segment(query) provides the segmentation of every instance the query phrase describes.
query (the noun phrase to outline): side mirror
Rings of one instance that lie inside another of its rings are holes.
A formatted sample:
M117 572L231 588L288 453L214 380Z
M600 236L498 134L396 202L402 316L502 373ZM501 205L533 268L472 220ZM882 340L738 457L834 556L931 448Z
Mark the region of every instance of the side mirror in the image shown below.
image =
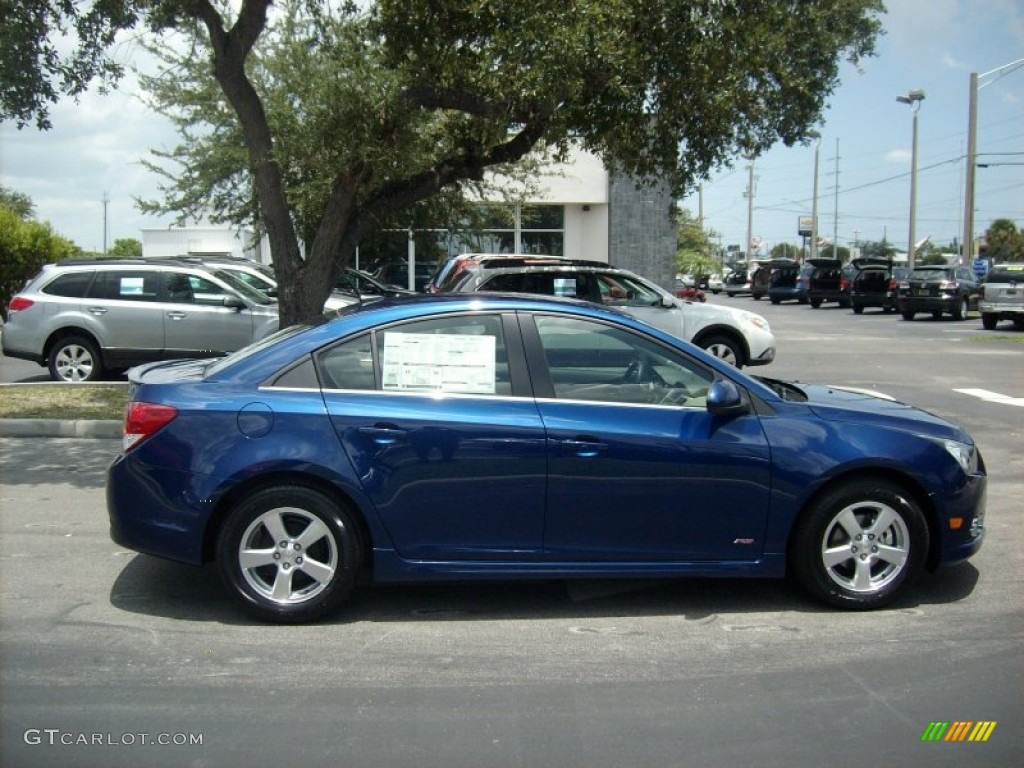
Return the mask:
M223 300L223 306L238 311L248 308L248 305L241 299L235 296L226 296Z
M718 416L725 416L736 415L747 412L747 408L740 390L735 383L727 379L718 379L712 383L706 398L707 410L712 414Z

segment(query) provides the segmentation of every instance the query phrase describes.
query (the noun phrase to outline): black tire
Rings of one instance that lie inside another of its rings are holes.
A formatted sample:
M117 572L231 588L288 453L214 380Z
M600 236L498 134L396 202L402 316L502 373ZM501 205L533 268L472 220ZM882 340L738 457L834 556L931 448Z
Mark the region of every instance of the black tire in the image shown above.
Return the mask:
M770 303L773 305L779 305L781 301L781 299L777 298L770 298Z
M738 368L742 368L745 363L745 357L743 349L737 342L726 336L720 335L711 335L700 340L699 346L713 356Z
M983 328L986 330L993 330L997 327L999 318L996 314L990 313L983 313L981 319Z
M243 498L229 513L219 533L217 549L217 562L223 580L235 600L246 610L260 619L285 623L315 621L334 611L347 599L355 584L362 561L363 551L358 528L350 512L319 491L296 483L262 488ZM250 552L250 560L243 565L242 551Z
M103 372L103 364L96 345L87 337L76 335L70 335L62 338L53 344L48 354L48 366L51 378L57 381L73 383L91 382L99 378Z
M923 514L916 500L900 486L887 480L864 479L845 483L828 492L803 513L794 530L790 553L792 569L800 582L814 596L834 606L857 610L879 608L891 602L918 577L924 565L929 545L929 530Z
M942 316L942 311L938 310L933 310L931 313L932 318L935 320L940 320Z
M964 320L969 312L968 300L966 297L962 297L954 308L952 314L953 319L959 321Z
M852 307L854 313L858 315L863 314L864 310L864 306L856 304Z
M811 307L815 309L820 308L822 301L821 299L810 299L810 303Z
M902 319L906 321L912 321L916 313L910 310L901 312Z

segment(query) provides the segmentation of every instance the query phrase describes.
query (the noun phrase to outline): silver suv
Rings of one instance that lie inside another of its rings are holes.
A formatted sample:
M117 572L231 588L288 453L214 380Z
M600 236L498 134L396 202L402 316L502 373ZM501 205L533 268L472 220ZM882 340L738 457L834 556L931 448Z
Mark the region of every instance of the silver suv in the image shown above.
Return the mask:
M457 292L487 291L540 294L575 298L618 308L630 315L700 347L717 357L737 367L769 364L775 357L775 340L767 321L756 313L724 306L682 300L635 273L598 262L524 257L486 257L465 263L451 290Z
M979 290L979 308L984 329L989 330L995 329L999 321L1004 319L1011 320L1017 328L1024 328L1024 263L994 265L989 272Z
M11 299L2 336L3 353L8 357L27 359L48 367L53 380L76 382L96 380L106 369L121 369L152 360L219 356L261 339L278 329L278 303L223 270L167 260L73 260L47 265Z

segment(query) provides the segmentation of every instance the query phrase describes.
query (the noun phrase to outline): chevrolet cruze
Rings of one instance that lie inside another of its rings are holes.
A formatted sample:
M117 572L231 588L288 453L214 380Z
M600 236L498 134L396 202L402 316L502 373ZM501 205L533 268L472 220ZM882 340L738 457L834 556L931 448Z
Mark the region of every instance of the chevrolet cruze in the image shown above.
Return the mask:
M618 311L583 302L501 294L454 294L396 299L350 308L322 324L288 329L222 359L151 363L131 370L123 450L108 470L107 497L113 540L133 550L196 565L215 560L230 592L241 606L262 619L287 622L312 621L339 608L361 579L377 582L726 576L779 577L791 573L811 595L835 606L857 609L881 607L905 593L921 570L966 560L984 539L986 468L975 442L961 427L906 404L868 392L753 378L690 344Z

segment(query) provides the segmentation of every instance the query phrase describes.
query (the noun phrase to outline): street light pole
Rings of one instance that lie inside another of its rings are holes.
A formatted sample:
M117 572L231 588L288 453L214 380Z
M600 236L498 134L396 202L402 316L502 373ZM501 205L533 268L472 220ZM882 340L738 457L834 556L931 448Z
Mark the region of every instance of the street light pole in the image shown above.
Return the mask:
M913 269L915 260L915 252L916 234L915 230L916 208L917 156L918 132L918 113L921 101L926 97L923 90L918 89L910 91L906 96L898 96L896 101L910 105L913 117L912 126L911 182L910 199L909 227L907 267Z
M970 73L969 84L967 164L965 178L964 210L962 255L962 264L970 264L974 259L974 219L975 173L977 158L977 107L978 91L995 80L982 84L979 79L995 75L1000 77L1024 66L1024 59L1019 59L982 74Z
M816 140L815 146L814 167L811 234L810 253L809 258L813 259L817 257L817 246L818 234L817 230L818 212L818 187L819 165L819 158L821 138L821 134L816 131L811 131L807 135Z

